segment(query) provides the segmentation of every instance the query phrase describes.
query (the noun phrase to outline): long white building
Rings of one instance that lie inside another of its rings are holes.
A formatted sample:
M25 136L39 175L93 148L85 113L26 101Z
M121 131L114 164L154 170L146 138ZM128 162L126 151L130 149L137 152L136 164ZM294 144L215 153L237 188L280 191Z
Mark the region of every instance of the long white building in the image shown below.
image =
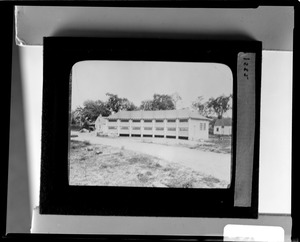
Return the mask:
M113 114L108 117L103 117L99 116L95 122L96 132L105 135L136 137L157 137L181 139L195 140L208 139L209 123L209 119L195 112L188 110L161 110L157 111L123 111Z

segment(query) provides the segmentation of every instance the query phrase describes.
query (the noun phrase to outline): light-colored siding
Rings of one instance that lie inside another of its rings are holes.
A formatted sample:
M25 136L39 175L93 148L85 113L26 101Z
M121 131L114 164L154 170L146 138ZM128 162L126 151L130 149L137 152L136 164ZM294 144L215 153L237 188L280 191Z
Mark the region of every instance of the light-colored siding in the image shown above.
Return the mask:
M208 139L208 135L209 123L208 121L200 120L190 119L189 124L189 139L191 140L195 140Z
M214 126L214 134L221 135L231 135L232 133L232 127L230 126Z
M95 123L95 128L97 133L102 134L100 133L104 134L107 134L108 130L107 122L108 120L104 118L99 116L96 120Z
M189 131L190 129L189 124L189 120L187 119L179 119L178 124L178 134L179 138L186 137L188 138L189 136Z
M106 124L102 123L101 125L97 123L96 126L98 132L99 129L104 130L105 128L107 135L116 135L139 136L149 136L156 137L154 136L173 138L185 138L191 140L195 140L208 139L208 135L209 123L207 120L201 120L189 118L190 119L184 118L186 119L161 119L148 121L140 120L116 120L112 121L110 120L106 120Z

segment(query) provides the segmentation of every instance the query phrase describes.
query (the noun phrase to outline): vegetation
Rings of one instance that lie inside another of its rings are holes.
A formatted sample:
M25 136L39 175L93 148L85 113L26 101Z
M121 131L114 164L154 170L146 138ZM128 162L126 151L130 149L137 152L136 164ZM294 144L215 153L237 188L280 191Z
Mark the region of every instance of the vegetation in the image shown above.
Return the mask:
M131 101L126 98L119 97L118 95L110 93L106 93L107 99L106 101L97 100L95 101L91 100L87 100L84 102L82 107L78 107L71 112L71 126L89 129L90 123L94 123L99 115L106 117L121 110L125 110L129 111L136 110L172 110L176 109L177 103L182 99L178 93L174 93L170 95L166 94L154 94L152 99L147 100L143 100L139 106L135 106ZM215 98L211 97L208 101L204 102L204 98L200 95L192 104L192 108L197 111L202 115L212 119L210 126L212 127L217 118L221 119L226 112L232 108L231 102L232 98L232 94L228 96L222 95Z
M176 107L176 102L182 98L176 93L171 95L161 94L154 94L152 100L146 100L142 101L139 107L136 106L130 101L126 98L122 98L115 94L109 93L105 93L108 98L106 101L97 100L95 101L91 100L87 100L83 103L83 107L78 107L71 112L71 125L79 127L89 129L89 124L95 122L95 121L99 115L106 117L121 110L125 110L129 111L136 110L174 110Z
M153 139L147 140L149 139L143 139L142 142L145 143L150 143L163 145L170 146L185 147L191 149L199 150L204 151L216 153L229 154L231 154L232 150L232 141L231 136L222 136L222 138L221 139L219 135L209 135L209 139L198 143L191 143L187 141L183 140L180 142L171 142L174 140L165 140L161 141L160 139Z
M96 101L91 100L87 100L83 103L83 107L78 107L71 112L71 125L76 125L82 128L88 128L89 124L95 121L99 115L106 117L113 113L117 112L120 110L134 110L138 108L126 98L121 98L115 94L107 93L106 96L108 97L107 101L96 100Z
M119 95L108 93L107 92L108 99L106 103L106 106L109 111L109 114L107 115L101 115L103 116L107 116L113 113L117 112L121 110L126 110L131 111L137 109L137 107L131 102L126 98L121 98L117 96Z
M223 95L220 96L216 98L211 98L209 99L207 104L207 108L211 110L212 109L215 113L217 115L218 119L220 119L222 118L224 113L225 113L233 107L230 104L230 100L232 100L232 95L227 96Z
M232 153L232 143L231 136L225 136L221 139L216 135L210 135L210 139L206 141L201 144L199 144L187 146L188 147L191 149L195 149L205 151L217 153L230 154Z
M154 94L152 100L146 100L141 102L140 109L143 110L173 110L176 108L175 104L176 104L174 99L173 99L171 95L161 94Z
M204 102L204 97L200 96L192 103L192 107L196 110L202 115L206 117L216 117L220 120L226 112L231 109L232 109L232 93L228 96L222 95L215 98L211 97L208 101Z

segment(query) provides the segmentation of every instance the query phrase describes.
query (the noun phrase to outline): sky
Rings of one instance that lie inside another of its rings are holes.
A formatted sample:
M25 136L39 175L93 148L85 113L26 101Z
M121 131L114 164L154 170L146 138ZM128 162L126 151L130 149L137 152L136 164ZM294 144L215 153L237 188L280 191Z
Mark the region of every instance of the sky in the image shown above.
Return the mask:
M177 105L177 109L190 107L193 102L201 95L206 102L210 97L216 97L223 94L226 95L232 94L233 82L232 73L229 67L223 64L211 63L194 63L172 62L124 61L83 61L75 64L72 69L72 97L71 102L72 110L79 106L82 106L84 101L89 100L98 100L107 101L106 93L111 93L116 94L121 98L126 98L137 106L144 100L152 99L154 94L169 94L178 93L182 99Z

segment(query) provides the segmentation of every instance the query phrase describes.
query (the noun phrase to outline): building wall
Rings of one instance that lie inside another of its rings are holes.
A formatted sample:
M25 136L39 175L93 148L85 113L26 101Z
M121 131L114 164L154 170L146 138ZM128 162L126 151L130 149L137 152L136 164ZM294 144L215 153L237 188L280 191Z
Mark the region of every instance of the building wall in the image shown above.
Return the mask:
M160 137L182 139L196 140L203 139L208 139L208 133L209 125L208 121L187 119L162 119L160 120L113 120L107 121L107 127L101 127L101 131L106 130L108 135L126 136L157 137ZM97 124L96 127L100 127Z
M189 122L189 139L191 140L208 139L209 122L207 121L200 120L196 120L190 119Z
M178 120L178 137L181 138L189 137L189 123L188 119L184 120Z
M165 133L166 137L173 137L178 138L177 125L178 127L178 119L171 119L169 120L165 120L165 128L166 126Z
M130 124L129 120L126 120L126 123L125 120L118 120L119 124L118 122L119 128L119 134L121 133L126 135L130 135L131 131L130 130L131 122Z
M232 127L230 126L215 126L214 129L214 134L223 135L231 135L232 133Z
M108 134L111 135L119 135L119 126L120 128L119 122L121 121L117 120L112 121L110 120L111 121L108 120L107 124Z
M107 127L108 129L107 123L107 119L106 119L102 117L98 117L95 122L95 129L97 133L106 133L108 132Z

